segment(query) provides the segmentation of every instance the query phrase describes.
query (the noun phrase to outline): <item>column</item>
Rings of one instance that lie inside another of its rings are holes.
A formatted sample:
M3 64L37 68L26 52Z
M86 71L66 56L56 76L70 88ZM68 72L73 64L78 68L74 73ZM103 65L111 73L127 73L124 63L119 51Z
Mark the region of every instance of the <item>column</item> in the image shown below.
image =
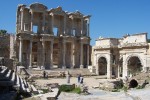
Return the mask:
M71 18L72 22L72 28L71 32L72 36L76 34L73 34L74 25L73 18Z
M22 51L23 43L23 39L20 38L20 42L19 49L19 61L22 65Z
M111 56L113 55L109 54L108 53L107 60L107 78L110 79L112 78L112 57Z
M31 26L30 30L32 33L33 29L33 11L31 11Z
M43 14L43 24L42 22L43 26L42 29L44 33L45 29L45 11Z
M51 14L52 18L51 24L51 28L52 30L51 29L53 36L54 34L53 30L54 24L53 26L54 22L54 16L55 15Z
M117 76L119 79L120 77L120 66L118 64L117 69L117 73L118 71Z
M66 14L64 17L64 36L66 33Z
M81 18L81 36L83 36L83 18Z
M83 68L83 43L81 41L80 46L80 68Z
M29 46L30 50L29 59L29 68L32 68L32 40L30 40L30 45Z
M72 42L72 47L71 45L72 49L71 47L72 51L71 49L72 53L72 58L71 56L72 60L72 68L76 67L75 66L75 42Z
M90 27L89 29L90 25L90 19L88 19L87 24L87 34L88 38L90 34Z
M50 66L52 69L53 65L53 39L51 42L50 48L50 52L51 62Z
M65 63L66 57L65 58L66 52L66 43L64 39L63 44L63 69L67 68L66 67Z
M87 69L89 65L89 44L87 44Z
M126 61L126 55L124 53L123 58L123 77L126 78L124 77L128 76L128 69Z
M20 11L21 11L21 31L25 30L24 29L23 27L24 27L23 23L24 25L24 20L23 22L24 18L24 8L22 7Z
M45 42L46 41L42 40L42 59L43 57L42 65L42 69L45 69Z

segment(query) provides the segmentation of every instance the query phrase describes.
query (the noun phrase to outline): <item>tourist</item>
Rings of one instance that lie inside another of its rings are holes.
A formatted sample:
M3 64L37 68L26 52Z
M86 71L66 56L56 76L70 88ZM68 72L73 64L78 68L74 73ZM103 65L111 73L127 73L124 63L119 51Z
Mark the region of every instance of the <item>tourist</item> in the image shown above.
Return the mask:
M67 84L71 83L70 82L70 75L68 70L66 74Z
M80 84L83 84L83 76L81 76L80 79Z
M78 83L80 83L80 79L81 75L80 73L77 78L78 78Z
M43 71L43 78L47 77L46 76L46 71Z

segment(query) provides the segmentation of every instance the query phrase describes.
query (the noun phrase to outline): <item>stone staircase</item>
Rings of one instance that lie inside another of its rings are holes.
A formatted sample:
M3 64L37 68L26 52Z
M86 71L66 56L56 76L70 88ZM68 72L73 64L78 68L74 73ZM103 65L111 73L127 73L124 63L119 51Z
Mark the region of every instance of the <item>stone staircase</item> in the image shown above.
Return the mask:
M90 70L86 68L80 69L81 68L69 69L64 69L56 68L58 69L45 70L48 74L48 77L52 77L51 78L55 77L59 77L64 76L61 74L66 74L67 71L70 71L68 72L72 75L71 76L75 77L79 76L77 75L80 74L84 76L90 76L97 75L89 71ZM37 76L42 77L43 77L43 73L42 75L43 71L43 70L38 70L32 69L32 73L31 71L32 75L39 77Z
M28 83L24 80L26 79L24 79L13 71L14 70L9 70L8 68L4 66L0 66L0 87L7 87L11 86L17 90L19 90L21 92L29 93L31 90L29 87Z

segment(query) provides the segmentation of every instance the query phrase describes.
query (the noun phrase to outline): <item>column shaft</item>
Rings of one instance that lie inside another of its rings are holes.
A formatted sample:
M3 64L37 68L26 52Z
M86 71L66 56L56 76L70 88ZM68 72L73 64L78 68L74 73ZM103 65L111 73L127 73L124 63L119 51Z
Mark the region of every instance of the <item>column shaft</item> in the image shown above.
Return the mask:
M88 30L87 36L89 37L90 33L90 27L89 29L90 25L90 20L89 18L87 25L88 23L87 27L88 26L87 30Z
M53 41L51 41L50 50L51 63L51 69L53 66Z
M19 61L22 65L22 53L23 41L24 40L20 39L19 52Z
M75 43L73 41L72 46L72 51L71 49L72 53L72 58L71 56L72 60L72 68L76 67L75 66Z
M64 16L64 36L66 33L66 16Z
M51 27L52 34L54 35L53 29L54 25L53 26L54 22L54 15L52 15Z
M108 55L107 60L107 78L110 79L111 79L112 75L112 62L111 55L112 54Z
M80 48L80 68L83 68L83 43L81 41Z
M89 65L89 44L87 44L87 69Z
M81 20L81 36L83 36L83 17Z
M44 33L45 30L45 11L43 14L43 26L42 29Z
M25 30L24 29L24 24L23 26L24 22L23 19L24 21L24 8L21 8L21 31Z
M42 59L43 57L42 65L45 70L45 41L42 41Z
M65 58L66 52L66 43L67 42L63 41L63 69L67 68L66 67L66 63L65 65L66 60L66 56Z
M29 62L29 67L32 67L32 40L30 40L30 45L29 49L30 47L30 51Z
M128 75L128 69L127 65L125 61L126 59L126 55L123 55L123 77L129 76Z
M31 26L30 30L32 33L33 29L33 12L31 10Z
M71 19L72 21L72 27L71 34L74 35L76 34L73 34L74 25L73 18Z

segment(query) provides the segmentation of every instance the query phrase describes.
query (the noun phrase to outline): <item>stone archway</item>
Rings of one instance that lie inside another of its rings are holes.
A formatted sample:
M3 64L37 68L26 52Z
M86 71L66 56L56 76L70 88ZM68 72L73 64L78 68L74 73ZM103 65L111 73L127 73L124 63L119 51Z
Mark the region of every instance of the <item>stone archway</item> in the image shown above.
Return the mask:
M128 72L129 76L131 73L131 75L141 72L142 68L142 66L143 66L141 61L138 56L133 56L129 58L127 62Z
M99 71L98 69L99 75L107 75L107 61L105 57L100 57L98 60L98 67Z

